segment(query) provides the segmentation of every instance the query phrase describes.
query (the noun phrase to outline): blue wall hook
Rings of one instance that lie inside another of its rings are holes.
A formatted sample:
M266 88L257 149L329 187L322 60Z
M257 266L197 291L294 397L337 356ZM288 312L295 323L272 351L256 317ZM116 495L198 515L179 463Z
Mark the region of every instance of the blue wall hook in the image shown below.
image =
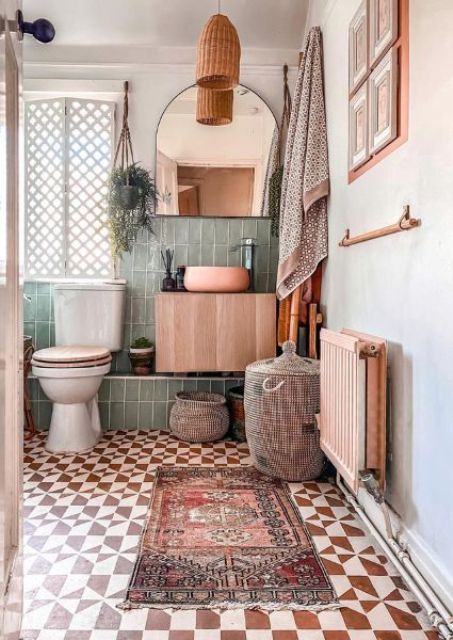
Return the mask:
M17 15L18 32L21 34L31 34L37 41L44 43L49 43L55 38L55 29L52 23L48 20L44 18L39 18L32 22L28 22L24 21L22 11L18 10L16 15Z

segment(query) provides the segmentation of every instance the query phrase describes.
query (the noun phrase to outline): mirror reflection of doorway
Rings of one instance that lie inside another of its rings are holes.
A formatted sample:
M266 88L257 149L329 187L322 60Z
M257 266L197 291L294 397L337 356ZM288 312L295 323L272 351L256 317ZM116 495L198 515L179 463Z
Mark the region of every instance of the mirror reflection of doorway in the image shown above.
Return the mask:
M255 173L254 167L215 167L178 165L177 171L178 183L179 215L186 216L208 216L213 215L221 217L241 217L250 216L252 211L254 193Z
M194 215L210 217L260 217L265 215L263 207L267 172L277 163L276 124L274 115L266 103L253 90L241 85L234 89L233 104L233 119L230 124L221 126L209 126L199 123L196 118L197 99L198 91L196 86L189 87L181 92L167 105L159 123L156 139L157 160L156 165L156 186L160 196L156 212L161 215ZM189 168L194 172L204 171L208 172L202 177L203 185L198 184L198 212L196 201L196 189L189 191L184 187L195 186L189 181L196 173L188 174ZM214 190L223 201L210 197ZM225 185L221 184L220 177L224 177ZM181 176L187 181L181 183Z
M199 199L199 189L198 185L187 185L178 183L178 190L179 215L184 216L200 216Z

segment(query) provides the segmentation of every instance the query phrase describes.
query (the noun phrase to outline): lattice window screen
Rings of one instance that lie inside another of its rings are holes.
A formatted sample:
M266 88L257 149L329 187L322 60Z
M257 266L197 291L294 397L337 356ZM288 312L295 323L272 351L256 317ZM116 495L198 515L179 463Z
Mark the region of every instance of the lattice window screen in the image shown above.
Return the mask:
M93 276L109 274L111 266L109 235L105 210L105 201L107 190L107 182L112 160L112 146L113 112L111 104L84 100L70 100L67 105L68 121L68 234L67 269L71 275L82 276Z
M32 276L64 276L65 248L65 105L64 99L27 103L26 108L25 133L26 147L25 153L26 175L26 239L27 273Z
M105 277L111 275L111 259L105 208L107 182L112 162L114 121L114 104L100 101L79 99L63 99L27 103L26 135L27 251L27 275L34 277L64 276L71 277ZM59 113L59 119L48 119L49 105ZM48 156L49 139L58 151Z

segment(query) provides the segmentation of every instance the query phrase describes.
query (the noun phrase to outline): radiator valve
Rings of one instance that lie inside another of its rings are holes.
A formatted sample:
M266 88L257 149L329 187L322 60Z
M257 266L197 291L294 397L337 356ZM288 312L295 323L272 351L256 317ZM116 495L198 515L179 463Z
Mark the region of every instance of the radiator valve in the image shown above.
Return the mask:
M369 471L367 471L361 474L361 480L368 493L371 495L377 504L383 504L385 499L383 494L373 473Z

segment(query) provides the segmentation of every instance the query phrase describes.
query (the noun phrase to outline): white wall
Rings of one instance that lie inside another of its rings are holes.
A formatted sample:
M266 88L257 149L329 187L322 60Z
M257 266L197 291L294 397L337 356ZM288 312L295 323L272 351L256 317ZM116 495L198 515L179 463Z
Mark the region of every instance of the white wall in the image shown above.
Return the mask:
M320 24L323 31L327 113L331 179L331 194L329 210L329 254L322 297L329 327L333 329L349 328L386 337L390 343L391 389L391 466L389 472L388 500L400 516L407 531L411 551L438 582L446 601L453 600L453 502L452 494L453 458L453 335L451 329L453 314L453 77L451 70L453 59L453 3L449 0L410 0L410 118L409 141L351 185L347 184L348 88L348 26L360 0L312 0L309 15L310 25ZM346 227L352 235L395 222L405 204L410 204L414 216L423 219L420 229L347 248L337 247Z

